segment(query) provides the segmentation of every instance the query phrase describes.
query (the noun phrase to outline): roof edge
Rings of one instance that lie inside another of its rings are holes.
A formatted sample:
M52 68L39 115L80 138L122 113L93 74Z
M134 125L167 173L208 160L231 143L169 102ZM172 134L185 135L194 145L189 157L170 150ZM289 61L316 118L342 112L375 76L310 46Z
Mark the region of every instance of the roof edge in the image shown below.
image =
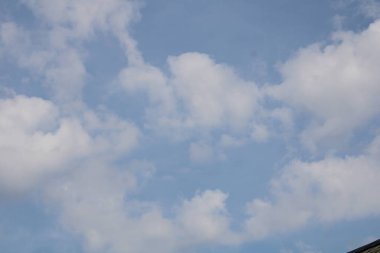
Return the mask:
M347 252L348 253L359 253L363 251L379 245L380 245L380 239L377 240L365 245L351 251Z

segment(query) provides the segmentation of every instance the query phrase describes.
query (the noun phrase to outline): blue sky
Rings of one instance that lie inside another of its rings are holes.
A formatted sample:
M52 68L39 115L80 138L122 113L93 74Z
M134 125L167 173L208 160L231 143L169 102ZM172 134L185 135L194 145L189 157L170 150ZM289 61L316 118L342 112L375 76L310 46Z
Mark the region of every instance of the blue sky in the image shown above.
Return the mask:
M376 0L263 0L209 1L129 0L6 0L0 2L0 245L3 252L142 253L148 252L169 253L241 253L250 252L311 253L346 252L379 237L380 147L380 74L380 2Z

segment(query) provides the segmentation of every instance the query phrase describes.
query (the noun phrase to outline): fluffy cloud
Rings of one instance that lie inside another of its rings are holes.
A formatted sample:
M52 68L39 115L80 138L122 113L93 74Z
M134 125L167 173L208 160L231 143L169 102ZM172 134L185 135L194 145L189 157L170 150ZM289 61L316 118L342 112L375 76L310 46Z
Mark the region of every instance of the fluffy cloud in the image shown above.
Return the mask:
M271 234L300 228L313 221L328 223L365 217L372 215L380 215L380 205L376 194L380 191L378 182L380 178L379 158L380 152L380 139L378 136L363 154L356 156L348 156L343 158L331 157L318 161L312 162L294 161L287 166L280 177L272 181L272 201L260 199L256 199L248 205L249 212L252 216L245 224L252 238L262 238Z
M308 125L301 134L302 142L311 149L315 149L321 144L326 143L330 146L334 146L337 141L350 136L354 130L367 125L371 120L380 113L378 96L380 92L380 78L377 67L380 63L380 21L376 21L363 32L356 34L348 32L334 34L333 43L326 46L315 44L300 50L297 55L285 63L281 69L284 81L281 85L269 89L269 93L292 107L298 113L309 115L311 119Z
M215 63L208 55L199 53L188 53L175 57L169 57L168 61L170 70L170 76L166 76L160 71L152 66L146 65L124 69L119 76L119 80L129 93L139 90L147 93L153 106L149 111L148 118L163 127L175 130L188 131L211 131L226 128L234 131L248 128L249 123L253 122L254 114L258 109L259 92L255 84L241 79L229 66Z
M159 121L163 119L171 116L175 113L176 109L176 103L173 88L167 84L167 78L158 68L145 64L138 66L134 66L123 69L120 73L118 78L122 86L127 92L132 93L147 93L149 99L153 106L148 116L153 118Z
M232 244L238 241L239 237L230 231L228 214L225 208L226 195L220 191L206 191L197 195L189 200L185 200L175 211L174 217L165 217L159 206L155 203L143 202L133 199L133 192L138 183L135 176L132 172L133 168L122 170L115 170L104 164L98 162L88 164L84 167L74 171L65 178L61 177L50 185L48 193L49 200L59 207L62 223L68 229L84 238L86 247L91 251L104 251L112 253L127 252L177 252L186 247L210 243Z
M58 107L50 101L32 97L17 96L13 98L0 100L0 155L1 159L0 172L1 190L17 191L26 189L36 183L45 176L70 167L74 161L85 158L91 155L100 155L113 156L127 151L136 144L139 132L135 127L112 116L100 117L92 112L86 110L85 117L64 116Z
M284 80L280 85L267 89L269 95L284 102L290 109L283 109L271 112L272 116L281 119L291 125L292 115L307 122L299 135L303 143L312 151L322 147L335 148L354 134L357 129L366 128L377 118L380 112L379 108L380 80L377 69L380 57L380 22L376 21L361 33L340 32L333 35L333 42L327 45L315 44L302 49L282 66L281 70ZM380 190L376 182L380 179L379 160L379 138L376 138L368 148L359 155L340 157L331 156L311 162L295 160L285 167L281 175L272 181L271 188L272 196L268 199L256 199L248 204L248 213L252 216L244 223L250 238L260 239L273 234L301 228L312 222L327 223L360 218L380 214L380 206L375 194Z
M174 88L178 99L181 103L185 112L183 115L183 125L191 127L203 127L210 128L223 126L238 127L244 127L252 118L255 110L258 97L258 92L254 83L247 82L239 78L230 67L222 64L217 64L208 56L204 54L194 53L188 53L175 57L169 57L169 64L172 74L172 78L169 82Z
M13 99L0 100L0 113L1 117L0 130L0 150L1 161L0 172L1 174L0 179L3 188L17 189L26 187L35 182L43 173L53 172L72 160L86 153L89 148L90 138L77 121L66 119L57 122L57 118L58 112L56 107L50 102L37 98L30 98L19 96Z
M208 190L194 197L190 200L184 202L179 210L177 219L181 227L184 231L188 241L205 242L213 242L226 244L237 243L240 239L238 235L230 231L230 221L225 205L227 195L219 190L213 191Z
M157 245L162 240L171 235L171 224L166 221L161 215L158 210L151 209L149 205L145 206L139 203L131 204L129 211L137 217L129 217L127 208L124 203L124 194L134 189L136 182L132 174L127 171L120 171L116 170L97 162L75 171L66 178L60 178L58 183L52 184L49 193L50 200L56 202L61 210L62 220L63 224L69 229L83 237L89 250L105 250L108 252L142 252L141 249L146 247L151 250L155 249L165 249L165 244Z

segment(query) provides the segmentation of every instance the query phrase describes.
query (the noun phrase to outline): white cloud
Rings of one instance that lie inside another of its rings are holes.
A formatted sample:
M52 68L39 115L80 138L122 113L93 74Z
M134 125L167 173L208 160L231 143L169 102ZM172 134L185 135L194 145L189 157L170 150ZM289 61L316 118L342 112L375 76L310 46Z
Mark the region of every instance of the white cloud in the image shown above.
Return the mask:
M82 58L81 54L77 49L66 46L63 48L54 48L45 41L39 43L33 40L34 34L11 22L1 24L1 28L0 32L1 38L0 43L3 47L4 53L12 57L21 68L29 69L33 76L41 77L43 82L50 88L55 99L62 101L76 100L81 99L81 91L85 83L85 79L87 74Z
M39 17L46 22L52 27L51 36L52 43L54 47L66 46L70 40L85 40L93 36L96 31L110 31L118 38L124 47L129 61L130 65L141 64L143 61L141 55L137 48L136 43L129 35L129 27L132 22L137 20L140 16L139 10L142 4L141 1L135 0L97 0L93 1L85 0L61 0L54 2L43 0L27 0L26 3L34 12L37 17Z
M206 133L221 130L228 132L232 135L242 131L247 131L255 118L255 114L258 110L259 91L254 83L243 80L229 66L215 63L208 55L194 52L168 58L169 74L165 75L158 69L147 64L127 68L120 72L119 77L120 82L127 92L134 92L141 91L147 93L151 104L147 109L147 119L150 127L162 130L175 137L184 137L198 133Z
M97 0L93 1L85 0L60 0L53 3L51 1L43 0L26 0L25 2L34 12L36 16L44 20L54 28L57 26L71 30L71 36L82 38L86 38L92 36L96 30L111 30L122 29L126 32L131 22L136 21L140 16L139 9L141 6L141 2L134 0L130 1L112 0Z
M154 118L154 120L160 121L160 118L170 117L176 110L176 103L175 98L173 92L173 88L167 84L167 78L159 69L149 65L145 64L143 65L130 67L123 69L120 73L118 78L121 84L126 91L131 93L142 92L146 92L153 107L148 117Z
M339 140L350 137L354 130L367 124L372 119L380 113L380 106L378 97L380 93L380 78L377 67L380 63L380 21L376 21L370 25L368 29L358 34L347 32L335 33L333 43L325 46L318 44L311 45L299 51L296 56L286 62L281 69L284 81L281 85L269 89L270 94L291 106L297 112L310 114L311 121L301 135L302 141L312 150L316 148L322 143L326 143L331 147Z
M255 83L243 80L227 65L215 63L208 55L194 52L168 57L169 73L165 74L157 68L145 63L137 66L128 66L119 73L118 82L128 93L133 94L140 92L147 95L149 102L146 108L146 128L158 132L175 140L191 139L200 134L202 138L197 139L210 139L210 134L217 133L215 138L221 139L220 145L224 149L228 144L229 148L240 146L244 143L244 139L249 140L249 131L256 126L257 116L261 108L259 104L260 93ZM213 151L219 148L202 141L190 143L189 154L191 161L199 163L206 162L220 155ZM260 136L254 140L262 141L269 137L269 132L260 124ZM212 137L210 143L217 143ZM238 140L233 143L233 139Z
M1 118L0 129L0 157L1 155L0 177L2 188L8 188L16 190L25 188L34 183L42 174L53 172L65 165L72 160L86 153L89 148L90 138L77 121L68 119L57 121L58 110L51 102L36 98L30 98L19 96L13 99L0 100L0 112Z
M258 93L257 88L254 83L247 82L239 78L230 67L222 64L216 64L208 55L197 53L188 53L175 57L169 57L169 64L172 76L170 83L174 88L177 98L183 106L183 124L187 127L196 127L213 128L226 126L235 128L244 127L253 118L253 113L257 108Z
M34 77L39 77L43 83L49 87L52 92L52 99L55 103L43 99L19 96L12 99L1 99L2 109L1 157L4 157L1 167L4 189L21 190L33 185L45 176L72 166L72 162L82 160L90 156L114 157L127 152L136 145L139 134L138 130L133 124L120 119L108 112L92 112L83 106L81 100L82 89L86 81L87 73L83 58L84 51L81 46L83 41L90 39L96 31L112 31L116 37L131 45L124 45L134 58L138 53L136 48L131 48L132 40L128 41L128 25L140 15L138 11L140 4L136 1L92 1L82 0L78 1L62 0L53 2L41 0L23 1L33 12L40 23L37 29L27 30L11 22L2 23L0 29L0 42L2 53L13 58L20 67L28 69Z
M103 154L112 158L117 157L121 155L125 155L134 148L135 148L141 135L139 129L132 123L126 120L121 119L115 115L108 111L96 112L84 109L82 114L75 116L83 121L83 125L92 137L93 143L93 148L98 154Z
M27 189L37 183L46 176L71 167L74 161L88 157L89 155L114 156L128 151L136 145L139 132L132 124L120 120L113 116L100 117L94 113L87 111L85 122L81 117L63 116L58 107L49 101L38 98L21 96L0 100L0 152L1 162L0 169L2 190L18 191Z
M48 191L49 200L59 207L62 223L66 228L84 239L86 247L91 251L106 251L111 253L132 252L160 252L164 253L177 252L186 247L210 243L231 244L237 242L239 238L229 230L229 218L225 208L226 194L217 190L213 191L209 190L197 195L190 200L186 200L176 209L174 218L165 217L157 203L142 202L133 199L131 193L138 185L135 176L131 170L116 170L99 161L87 163L85 167L74 170L64 178L62 177L50 184Z
M142 64L143 60L137 48L136 42L129 36L129 24L139 18L139 9L142 4L138 1L108 0L98 0L94 1L82 0L75 1L71 0L48 1L44 0L28 0L24 2L32 11L41 24L40 28L30 31L22 28L11 22L1 24L0 36L3 54L11 55L20 66L29 70L35 75L42 78L45 84L51 88L54 99L63 102L70 102L77 100L81 100L82 92L88 74L84 62L85 50L82 46L83 42L92 38L96 31L111 32L120 42L124 49L130 65L137 65Z
M261 238L272 234L301 228L313 221L325 223L362 218L372 215L380 215L380 204L377 197L380 187L377 183L380 179L379 156L380 146L378 137L363 154L356 156L347 156L343 158L335 157L329 157L319 161L311 162L294 161L285 168L281 176L272 181L271 187L273 200L254 199L248 206L248 211L252 216L245 224L252 238Z
M59 179L59 182L52 184L48 191L50 200L56 202L61 211L62 221L64 225L75 233L83 237L89 250L106 250L109 252L148 252L143 249L150 250L156 249L159 253L170 249L171 242L165 238L173 236L172 225L166 219L162 217L160 211L153 206L137 202L128 206L125 205L125 194L133 189L136 185L136 181L133 175L129 171L115 170L97 161L98 162L88 164L83 168L79 168L66 178Z
M213 191L209 190L195 196L190 200L184 202L179 210L177 219L180 225L189 241L195 240L197 242L214 242L226 244L236 243L240 240L238 236L230 231L230 219L225 206L225 202L227 198L226 194L217 190Z

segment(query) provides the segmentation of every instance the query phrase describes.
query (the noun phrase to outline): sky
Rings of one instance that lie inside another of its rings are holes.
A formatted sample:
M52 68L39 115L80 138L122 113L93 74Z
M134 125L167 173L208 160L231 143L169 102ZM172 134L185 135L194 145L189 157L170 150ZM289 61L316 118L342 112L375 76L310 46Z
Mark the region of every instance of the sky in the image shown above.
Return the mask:
M380 74L380 0L206 0L0 0L0 247L4 253L30 252L35 253L253 253L315 253L346 252L380 238Z

